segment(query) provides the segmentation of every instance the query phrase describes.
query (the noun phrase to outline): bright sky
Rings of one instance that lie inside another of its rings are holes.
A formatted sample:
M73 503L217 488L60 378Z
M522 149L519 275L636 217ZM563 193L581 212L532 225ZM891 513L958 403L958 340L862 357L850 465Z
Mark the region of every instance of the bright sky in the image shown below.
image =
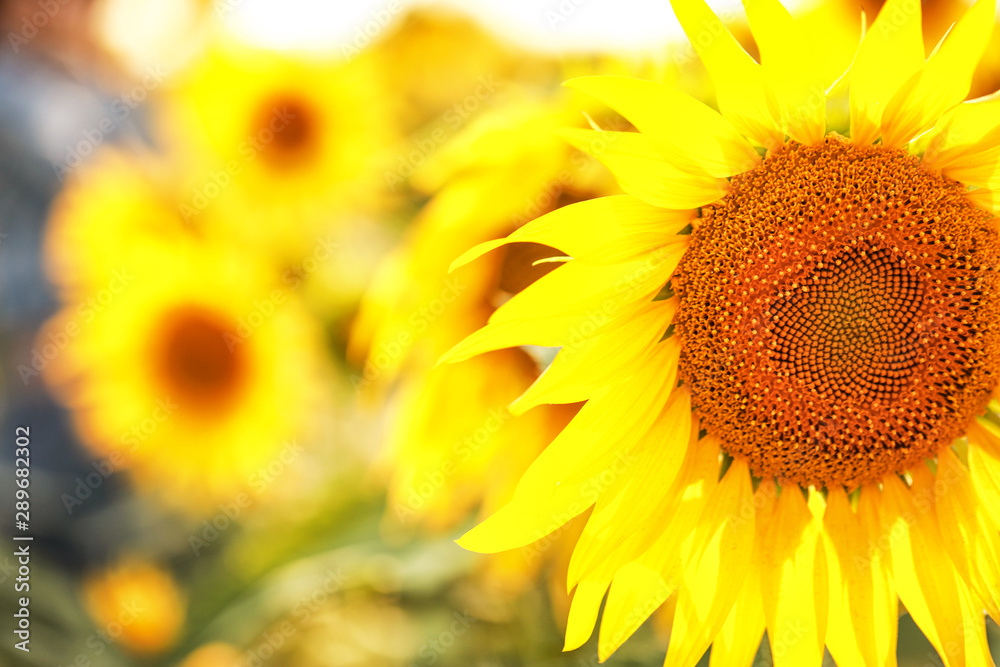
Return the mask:
M377 33L380 24L413 6L441 5L454 7L477 16L489 27L535 49L554 50L608 48L638 50L657 50L665 41L678 38L682 33L667 0L215 0L217 10L227 12L227 19L232 26L253 36L255 40L280 45L314 43L320 47L352 38L361 27ZM716 11L739 7L740 0L707 0Z

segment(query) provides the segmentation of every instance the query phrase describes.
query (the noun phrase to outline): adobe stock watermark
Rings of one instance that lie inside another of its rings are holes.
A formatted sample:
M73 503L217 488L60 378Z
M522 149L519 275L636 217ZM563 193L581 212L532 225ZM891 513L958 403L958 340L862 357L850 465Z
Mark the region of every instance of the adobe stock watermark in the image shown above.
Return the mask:
M612 462L605 469L589 478L580 485L579 491L581 502L573 502L568 505L568 513L555 513L550 516L551 520L546 527L535 531L535 541L520 548L520 553L528 563L534 562L558 542L563 532L572 519L599 500L601 495L625 475L638 460L637 456L632 450L618 452Z
M952 456L949 466L940 460L932 486L925 486L917 490L910 489L913 511L905 507L891 524L884 524L877 537L869 538L865 556L855 555L853 561L856 570L860 572L873 566L874 561L883 559L886 553L891 553L894 544L905 536L909 530L916 528L920 517L935 512L935 506L939 498L945 495L963 479L963 472L959 468L962 464Z
M405 502L397 501L395 509L398 518L401 522L416 514L433 497L443 488L447 480L456 474L460 463L467 462L489 442L490 442L512 416L506 408L493 408L488 411L487 417L483 424L457 441L452 446L453 458L445 461L438 470L425 472L422 479L416 481L406 496Z
M26 12L17 31L9 31L7 35L8 40L15 54L19 53L21 48L26 45L38 35L70 0L37 0L36 5L39 9L29 15Z
M147 609L139 607L133 599L131 602L123 604L116 620L111 621L102 628L87 637L86 646L91 650L78 653L72 661L64 666L60 664L59 667L98 667L103 664L103 660L93 660L105 654L116 642L120 636L124 633L126 628L147 613Z
M231 502L223 503L218 506L219 511L211 518L203 521L199 532L189 536L188 541L194 555L198 556L213 543L237 521L244 511L252 507L271 484L291 467L301 455L305 448L294 441L284 443L282 450L268 463L263 465L249 475L246 481L249 491L239 492Z
M219 19L224 19L243 5L245 0L214 0L213 4L216 15Z
M112 271L112 276L106 287L100 290L78 305L76 316L65 320L60 328L46 331L36 342L30 354L30 363L17 365L17 372L26 387L32 378L38 377L59 354L69 346L73 340L129 286L135 277L122 268Z
M63 161L51 163L56 175L60 182L84 163L96 150L129 116L137 108L145 101L149 94L167 78L168 73L159 66L149 66L140 82L124 94L111 101L110 114L102 118L95 127L83 130L80 138L77 142L66 147L66 151Z
M125 452L131 454L144 442L154 435L161 425L167 421L179 406L168 397L156 400L149 416L132 425L128 430L121 434L119 441L125 448L112 451L107 457L90 463L94 471L83 477L75 477L75 486L72 493L64 493L59 497L70 516L89 499L113 474L127 467L128 460Z
M808 628L800 619L794 619L788 623L781 633L774 637L768 637L769 651L761 656L759 652L753 663L753 667L774 667L776 658L780 659L786 655L788 651L806 636Z
M194 187L189 198L180 204L179 211L183 220L188 223L203 212L209 205L214 200L231 185L246 165L252 163L275 139L279 135L289 127L299 115L289 110L288 105L272 108L267 122L254 133L247 135L237 148L237 153L240 159L232 159L220 168L212 171L207 180Z
M877 18L877 27L883 38L887 38L900 29L915 18L919 21L922 4L921 0L907 0L902 3L894 3L891 13L885 12L879 12ZM874 26L869 18L870 24L874 29Z
M403 6L401 0L390 0L383 8L377 9L369 13L367 20L355 28L351 40L341 44L341 54L346 58L354 57L367 47L393 22L394 18L401 13Z
M332 597L345 588L348 579L338 566L337 570L327 569L322 583L311 593L298 599L289 612L291 619L282 621L270 631L264 632L257 643L245 651L243 667L261 667L275 655L298 631L299 627L310 619Z
M464 635L477 620L464 609L461 613L455 610L452 614L452 620L449 626L435 637L424 643L418 651L418 660L410 665L410 667L420 667L424 665L433 665L454 646L458 638Z
M474 114L495 95L500 85L495 79L493 74L479 78L473 92L454 104L441 115L440 120L429 129L414 137L411 142L412 148L407 152L398 156L396 168L386 172L384 176L387 187L394 193L398 186L404 183Z
M408 328L401 331L391 340L382 342L370 352L362 374L352 374L350 380L354 390L360 392L377 380L402 357L414 342L416 337L424 333L458 298L468 287L457 276L451 275L444 281L442 289L436 297L420 305L411 312L407 320Z
M588 4L590 0L560 0L559 2L551 5L545 10L544 15L550 30L554 30L558 29L577 13L582 7Z
M341 251L341 245L332 234L328 234L324 237L318 238L312 252L301 259L288 266L282 276L282 282L291 290L295 290L311 275L320 269L322 265L329 261Z
M303 259L292 268L288 269L282 279L287 288L275 288L266 296L254 300L252 309L248 313L237 320L235 333L226 333L223 337L229 352L232 352L239 346L247 342L254 333L279 311L289 298L289 292L297 289L309 275L319 269L322 264L332 258L339 245L330 234L319 241L313 253Z

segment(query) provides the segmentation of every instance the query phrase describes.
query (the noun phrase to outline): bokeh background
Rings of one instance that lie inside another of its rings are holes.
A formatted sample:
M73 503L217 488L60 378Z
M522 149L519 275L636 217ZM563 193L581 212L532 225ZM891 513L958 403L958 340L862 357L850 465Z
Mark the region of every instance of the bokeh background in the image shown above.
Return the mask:
M614 72L663 80L712 104L712 89L665 0L540 0L437 3L207 0L7 0L0 2L0 506L4 535L31 534L31 653L14 650L17 564L11 546L0 549L1 665L245 667L274 666L597 665L596 637L573 653L561 653L568 599L563 582L577 522L515 553L488 557L464 552L452 540L505 501L523 470L574 412L541 407L515 418L507 407L553 357L550 349L517 349L438 369L435 360L547 269L530 243L449 274L448 265L465 250L564 204L618 191L608 173L557 135L566 126L629 129L623 121L559 85L572 76ZM798 18L828 25L830 66L845 68L860 35L859 11L877 12L877 0L793 5ZM653 665L663 660L673 610L660 609L606 664ZM15 526L14 433L18 425L31 428L30 528ZM900 665L941 665L931 646L904 615L899 642ZM927 44L934 44L967 5L961 0L925 1ZM1000 40L996 39L976 79L974 97L1000 85ZM712 2L750 53L757 53L737 5ZM756 662L771 664L766 642Z

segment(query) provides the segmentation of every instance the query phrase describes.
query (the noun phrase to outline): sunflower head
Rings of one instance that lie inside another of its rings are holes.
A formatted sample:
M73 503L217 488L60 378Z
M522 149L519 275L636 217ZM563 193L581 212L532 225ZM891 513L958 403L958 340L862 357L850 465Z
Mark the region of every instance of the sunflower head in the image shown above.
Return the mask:
M168 92L165 110L159 117L161 133L177 147L174 157L187 177L181 189L181 209L186 219L197 221L220 210L215 223L226 225L225 232L238 241L294 255L312 249L318 236L336 227L329 221L385 209L389 199L385 186L383 162L387 150L396 140L395 112L384 103L383 68L372 55L346 60L324 53L280 51L251 46L223 33L196 64L179 74Z
M73 411L85 444L116 467L129 469L142 489L177 507L198 512L242 493L262 493L259 472L271 464L289 470L301 452L326 398L321 383L324 355L317 327L291 291L271 280L267 269L241 254L209 244L194 247L162 247L159 254L147 254L145 264L123 275L124 282L86 299L85 307L67 306L50 321L40 336L46 342L63 333L69 342L45 369L46 380Z
M573 593L566 648L578 647L589 638L603 602L598 654L605 659L668 599L673 619L666 665L694 665L711 645L711 664L750 664L766 629L775 665L821 665L826 647L840 665L893 663L900 601L948 665L990 664L983 611L1000 615L998 481L1000 477L1000 422L991 399L1000 381L1000 205L1000 97L964 102L995 22L993 0L976 2L926 58L919 2L889 0L838 72L814 21L795 18L776 0L754 0L744 3L761 62L749 56L702 0L674 0L674 10L716 86L717 111L668 85L624 77L586 77L568 83L620 112L637 131L563 131L564 137L608 166L627 195L587 200L551 212L497 241L484 242L458 259L456 268L505 244L532 243L549 248L558 267L503 303L486 325L444 355L450 363L517 344L559 347L553 362L515 404L519 412L544 403L586 403L524 474L510 502L459 541L470 549L491 552L523 546L590 511L569 565L568 584ZM846 124L827 110L843 107Z
M61 294L71 300L92 296L112 283L121 282L115 278L143 265L148 254L159 254L161 245L180 246L193 244L207 232L203 227L186 221L178 204L178 192L168 166L160 159L145 153L126 153L114 148L103 148L87 165L74 172L54 202L46 230L44 254L46 273Z
M180 665L180 667L240 667L244 659L243 654L236 648L228 644L220 642L214 642L200 647L188 655Z
M102 636L112 638L129 652L139 655L155 655L170 647L179 634L184 622L186 603L172 576L168 572L141 558L130 557L109 568L91 573L84 582L83 595L85 604Z

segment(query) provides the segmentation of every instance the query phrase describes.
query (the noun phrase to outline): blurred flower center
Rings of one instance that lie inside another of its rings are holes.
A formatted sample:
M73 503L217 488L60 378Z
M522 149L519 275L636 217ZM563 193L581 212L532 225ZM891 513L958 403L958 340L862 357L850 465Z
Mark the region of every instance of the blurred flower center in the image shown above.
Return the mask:
M216 409L232 400L239 392L246 370L246 358L242 349L244 342L233 325L221 316L199 307L185 307L170 314L165 324L160 359L160 373L170 388L171 396L186 406Z
M318 138L318 125L314 112L306 102L292 95L275 97L261 108L254 128L263 145L262 156L275 167L288 167L304 162L309 155L315 151Z

